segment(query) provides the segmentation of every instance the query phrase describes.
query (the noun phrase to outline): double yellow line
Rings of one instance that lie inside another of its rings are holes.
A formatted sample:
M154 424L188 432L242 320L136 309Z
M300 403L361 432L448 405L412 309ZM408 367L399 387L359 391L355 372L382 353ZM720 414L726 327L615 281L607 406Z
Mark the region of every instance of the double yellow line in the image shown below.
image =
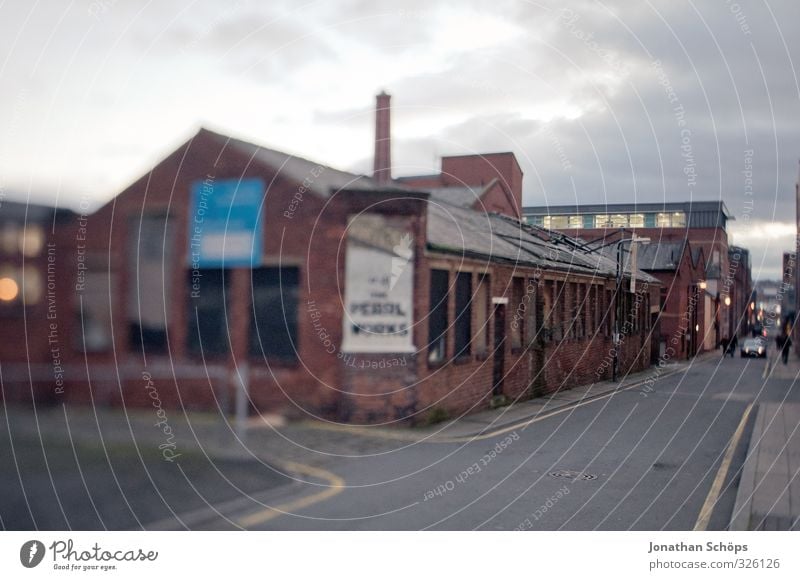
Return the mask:
M239 518L235 522L243 528L250 528L264 523L282 515L291 514L337 495L345 489L345 482L342 478L327 470L295 462L281 462L281 466L284 471L292 473L306 475L325 482L325 490L291 501L264 509Z

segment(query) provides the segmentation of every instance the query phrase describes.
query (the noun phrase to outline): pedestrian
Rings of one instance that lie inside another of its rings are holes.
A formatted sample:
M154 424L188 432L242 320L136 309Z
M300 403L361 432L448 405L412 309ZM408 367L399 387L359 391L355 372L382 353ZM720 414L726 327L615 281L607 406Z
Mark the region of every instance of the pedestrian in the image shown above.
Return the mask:
M783 359L784 356L784 349L786 341L786 335L782 332L776 336L776 345L780 354ZM784 358L784 364L787 362Z
M721 345L723 352L723 357L727 356L729 340L726 337L721 339Z
M790 350L792 343L791 337L787 334L785 337L782 353L782 359L785 366L788 362L788 358Z
M734 334L729 347L729 350L731 358L734 358L735 352L738 346L738 338L736 334Z

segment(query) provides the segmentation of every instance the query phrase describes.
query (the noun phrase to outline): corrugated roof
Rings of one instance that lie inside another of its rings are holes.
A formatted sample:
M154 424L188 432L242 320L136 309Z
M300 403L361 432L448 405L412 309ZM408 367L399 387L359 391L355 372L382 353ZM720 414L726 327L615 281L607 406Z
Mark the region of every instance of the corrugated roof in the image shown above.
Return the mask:
M616 275L616 263L601 252L593 252L583 247L583 242L561 235L559 241L546 241L535 235L529 226L506 216L481 212L446 203L428 205L428 245L431 249L455 254L482 258L496 262L503 262L579 274L612 277ZM636 278L653 282L658 280L641 271Z
M678 269L685 248L686 242L666 242L652 243L645 245L640 245L638 251L637 262L638 268L647 271L673 271Z
M483 194L486 190L486 186L447 186L449 187L426 188L430 193L431 200L438 201L468 208L472 206Z

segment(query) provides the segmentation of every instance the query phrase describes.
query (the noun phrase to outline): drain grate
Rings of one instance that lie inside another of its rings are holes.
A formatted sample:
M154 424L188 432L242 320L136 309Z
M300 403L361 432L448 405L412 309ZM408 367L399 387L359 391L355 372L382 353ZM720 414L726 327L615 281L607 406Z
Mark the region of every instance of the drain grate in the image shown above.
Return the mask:
M597 475L578 471L568 470L558 470L548 474L552 477L562 478L585 481L597 479Z

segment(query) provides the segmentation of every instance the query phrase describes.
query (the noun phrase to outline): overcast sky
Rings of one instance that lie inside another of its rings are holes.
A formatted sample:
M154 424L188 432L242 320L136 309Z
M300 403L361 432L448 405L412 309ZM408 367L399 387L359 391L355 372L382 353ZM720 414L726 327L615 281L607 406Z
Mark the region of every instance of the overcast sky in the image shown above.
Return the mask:
M545 204L723 199L737 220L730 228L734 242L752 249L755 276L778 277L781 253L794 247L795 184L800 156L800 88L798 80L800 1L770 1L546 2L327 1L323 2L246 1L219 2L102 0L69 2L50 0L36 3L6 2L0 5L0 181L5 198L55 199L75 208L83 196L101 204L203 126L355 172L371 171L374 95L383 88L393 95L393 158L395 175L437 172L441 154L514 150L525 172L524 204ZM752 164L752 196L744 178Z

